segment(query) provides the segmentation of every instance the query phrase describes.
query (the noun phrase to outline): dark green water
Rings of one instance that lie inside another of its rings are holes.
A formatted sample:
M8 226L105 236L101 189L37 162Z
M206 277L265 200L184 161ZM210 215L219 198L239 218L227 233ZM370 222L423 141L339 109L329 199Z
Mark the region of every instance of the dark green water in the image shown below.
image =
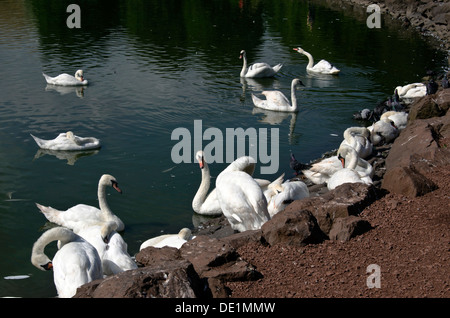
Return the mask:
M97 183L103 172L115 175L123 192L121 196L109 190L108 201L112 209L126 224L124 238L132 255L137 252L142 241L159 234L177 232L182 227L192 227L196 221L190 204L200 182L200 171L193 159L195 152L193 139L188 162L176 163L171 153L178 141L170 137L179 127L189 132L194 140L194 121L202 121L201 134L210 127L222 132L223 163L211 163L211 170L214 177L226 166L226 129L254 129L257 139L239 140L249 151L260 150L261 131L267 130L269 152L280 154L271 158L277 172L262 177L274 179L284 172L290 177L289 150L293 151L299 160L307 162L338 146L347 127L359 124L352 121L352 112L372 106L391 95L396 86L419 81L427 70L442 71L446 66L446 56L432 47L417 34L405 31L384 20L380 29L369 29L365 22L366 12L322 6L322 1L78 1L81 11L81 29L69 29L65 23L69 15L65 8L74 1L0 0L0 63L2 82L0 94L0 253L5 256L0 262L0 296L33 297L52 297L56 294L51 273L38 271L30 262L31 246L41 233L46 221L36 208L34 202L64 210L79 203L97 205ZM80 136L94 136L101 139L103 146L97 153L79 157L73 164L49 154L40 154L30 134L49 139L69 130ZM249 94L275 88L289 94L291 80L300 77L305 85L297 91L301 110L295 115L255 111ZM246 49L249 62L265 61L271 64L284 63L281 72L273 79L241 80L239 74L242 66L239 51ZM47 88L42 72L53 76L64 72L72 74L81 67L91 84L83 90ZM327 59L343 71L338 77L310 76L306 72L307 59L291 49L299 46L310 52L316 60ZM30 275L25 279L2 279L18 275ZM200 139L204 147L212 141Z

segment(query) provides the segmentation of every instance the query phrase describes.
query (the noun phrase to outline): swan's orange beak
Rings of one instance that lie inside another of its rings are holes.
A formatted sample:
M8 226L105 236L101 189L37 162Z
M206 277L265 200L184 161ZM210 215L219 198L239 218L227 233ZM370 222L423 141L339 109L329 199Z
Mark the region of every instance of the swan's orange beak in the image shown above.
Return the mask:
M293 48L293 50L298 51L298 48Z
M112 186L116 191L122 194L122 190L119 188L118 184L114 182Z
M345 168L345 159L343 158L338 159L340 160L343 168Z
M204 161L203 157L201 161L199 161L200 170L201 169L205 168L204 167Z

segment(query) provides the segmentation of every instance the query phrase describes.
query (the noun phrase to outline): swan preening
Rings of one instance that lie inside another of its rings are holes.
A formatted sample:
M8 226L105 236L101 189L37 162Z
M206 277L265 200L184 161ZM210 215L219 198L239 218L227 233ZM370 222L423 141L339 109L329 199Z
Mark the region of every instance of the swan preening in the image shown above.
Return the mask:
M309 72L323 74L335 75L339 74L340 70L338 69L329 62L325 60L321 60L316 64L314 66L314 60L311 54L302 49L303 48L298 47L293 49L299 53L304 54L308 59L308 63L305 69Z
M255 106L263 109L275 111L288 112L294 112L298 110L297 98L295 93L296 87L300 85L304 86L301 80L296 78L292 80L291 85L291 103L289 100L282 92L274 90L270 91L262 91L261 94L265 95L266 99L264 100L259 98L252 94L252 100Z
M102 265L100 257L96 249L89 243L81 237L65 227L55 227L43 233L39 239L34 244L32 250L31 261L34 266L43 271L53 269L54 283L60 298L66 298L74 296L78 287L91 281L102 278ZM59 249L51 260L44 254L44 250L47 245L54 241L59 241Z
M294 201L309 197L309 190L307 186L304 182L295 180L293 181L287 180L282 183L272 185L264 192L267 202L269 215L272 217L276 214L284 210L288 205Z
M140 247L140 251L147 247L152 246L157 248L161 248L167 246L176 248L180 248L183 244L192 239L192 234L191 230L187 228L183 228L176 234L166 234L151 238L143 242Z
M43 73L43 75L47 83L49 84L61 86L81 86L88 85L88 81L84 79L83 74L83 70L77 70L74 76L64 73L54 77L49 76Z
M83 204L79 204L70 208L67 210L58 210L49 206L47 207L36 203L36 204L40 211L44 214L48 221L64 226L75 231L76 232L84 227L92 225L96 225L100 222L114 221L117 225L116 231L124 231L124 223L111 210L106 200L106 188L112 186L117 192L122 193L122 191L118 186L116 179L112 175L105 174L101 176L98 185L98 194L99 208Z
M60 133L57 137L53 139L47 140L42 139L30 134L41 149L61 151L76 151L97 149L101 147L100 140L94 137L81 137L74 135L72 131L69 131L65 133Z
M273 67L266 63L255 63L249 66L247 64L246 51L242 50L240 53L240 59L243 59L243 66L240 75L241 77L254 78L258 78L271 77L275 76L282 66L282 64L278 64Z
M427 93L427 88L425 84L421 83L413 83L402 86L397 86L394 91L394 94L398 94L398 96L402 99L409 99L421 97L425 96Z

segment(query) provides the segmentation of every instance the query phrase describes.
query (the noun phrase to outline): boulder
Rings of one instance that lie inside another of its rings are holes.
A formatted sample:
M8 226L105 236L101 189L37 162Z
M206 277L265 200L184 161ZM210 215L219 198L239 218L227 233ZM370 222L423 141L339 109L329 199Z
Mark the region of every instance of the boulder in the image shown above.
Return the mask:
M295 201L285 208L284 212L307 210L314 216L321 231L327 236L335 218L357 215L366 207L375 201L381 194L374 186L361 183L346 183L329 192L317 197L311 197ZM265 222L270 224L278 214L276 214L272 220Z
M210 291L204 280L200 279L192 264L186 260L173 260L165 262L127 271L85 284L78 289L74 298L188 298L211 297Z
M424 195L425 194L435 190L437 188L436 184L424 176L419 172L409 167L395 167L385 173L384 178L382 183L382 187L392 193L401 194L411 198Z
M351 215L351 216L336 219L330 231L329 236L330 240L343 241L347 241L356 236L364 233L372 229L371 225L368 221L356 216Z
M262 235L265 241L270 245L282 244L287 245L303 246L309 244L322 242L325 238L325 236L318 225L316 219L309 210L291 210L287 211L285 210L276 214L272 219L265 223L262 227Z

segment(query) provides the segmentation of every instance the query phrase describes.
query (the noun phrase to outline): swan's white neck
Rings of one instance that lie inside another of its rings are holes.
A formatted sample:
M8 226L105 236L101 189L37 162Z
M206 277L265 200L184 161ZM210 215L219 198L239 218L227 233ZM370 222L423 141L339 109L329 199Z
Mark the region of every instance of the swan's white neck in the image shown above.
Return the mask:
M243 61L243 65L240 75L241 77L245 77L245 76L247 72L247 64L246 53L243 53L242 56Z
M46 246L50 243L54 241L60 241L59 247L60 249L63 245L76 240L77 236L74 232L63 227L57 227L49 230L42 234L40 238L35 242L33 246L32 251L31 261L34 266L42 270L45 270L43 266L47 264L52 261L45 255L44 250Z
M202 170L201 168L202 179L201 183L197 192L192 202L192 207L194 211L198 213L200 211L201 207L205 200L210 187L210 171L208 166L206 162L204 160L203 166Z
M308 68L312 68L314 64L314 60L311 54L305 51L303 51L303 54L307 56L309 61L307 67Z
M293 81L291 84L291 106L294 111L297 110L298 107L296 93L296 83Z
M98 193L99 207L102 212L102 214L105 218L105 220L109 220L113 215L113 214L107 203L106 198L106 187L108 187L104 184L100 183L98 186Z

